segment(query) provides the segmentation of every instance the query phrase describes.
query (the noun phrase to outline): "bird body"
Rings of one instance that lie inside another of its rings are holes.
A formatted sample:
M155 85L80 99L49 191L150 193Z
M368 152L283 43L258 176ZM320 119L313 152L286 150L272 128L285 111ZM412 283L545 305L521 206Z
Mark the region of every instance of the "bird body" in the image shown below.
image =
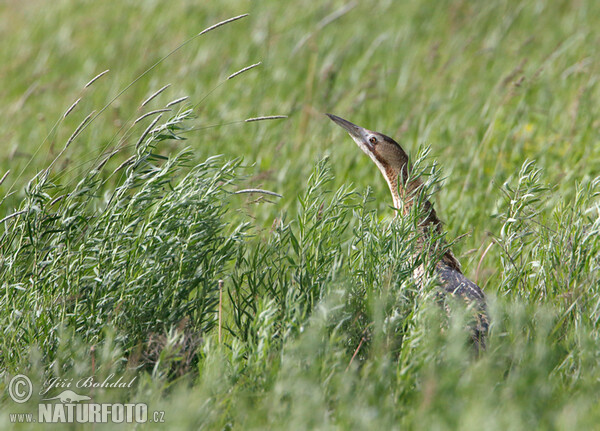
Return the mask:
M420 179L411 177L408 155L396 141L386 135L363 128L332 114L327 114L330 119L347 131L356 144L369 156L379 169L389 186L393 201L394 207L405 215L409 213L416 197L423 184ZM449 249L435 265L435 273L439 281L442 292L464 299L468 304L472 304L476 310L476 322L472 330L472 338L478 348L483 348L486 334L489 327L486 308L485 296L479 287L473 282L463 275L458 261ZM419 225L419 235L417 241L418 246L422 249L428 236L433 234L438 236L442 235L442 225L430 201L426 200L422 204L423 215ZM417 283L421 284L424 271L422 263L415 271L414 276Z

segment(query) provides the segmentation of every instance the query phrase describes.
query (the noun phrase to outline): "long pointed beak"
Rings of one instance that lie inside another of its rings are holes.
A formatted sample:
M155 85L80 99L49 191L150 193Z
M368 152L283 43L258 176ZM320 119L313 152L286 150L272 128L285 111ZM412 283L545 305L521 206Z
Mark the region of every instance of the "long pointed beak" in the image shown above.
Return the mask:
M365 139L368 133L367 130L352 123L351 122L332 114L326 114L330 119L345 130L354 138L362 141L366 144L369 142Z

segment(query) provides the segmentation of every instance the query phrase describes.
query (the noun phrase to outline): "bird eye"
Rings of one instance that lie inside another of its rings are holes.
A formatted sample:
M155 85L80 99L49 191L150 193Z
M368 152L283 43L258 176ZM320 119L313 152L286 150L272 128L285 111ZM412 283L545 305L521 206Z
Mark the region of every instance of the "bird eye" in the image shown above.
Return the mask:
M371 136L369 139L369 142L372 144L376 144L377 142L377 138L375 136Z

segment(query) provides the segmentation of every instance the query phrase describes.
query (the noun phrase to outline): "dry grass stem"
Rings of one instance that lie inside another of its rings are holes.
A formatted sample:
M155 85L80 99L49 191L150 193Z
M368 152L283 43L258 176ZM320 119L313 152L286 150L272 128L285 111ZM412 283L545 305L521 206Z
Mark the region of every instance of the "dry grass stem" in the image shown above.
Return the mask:
M95 169L98 171L100 171L112 157L118 153L119 151L120 150L116 149L106 156L98 165Z
M153 121L147 128L141 136L137 142L135 147L137 150L141 144L156 124L160 119L161 119L162 115L161 113L158 117L156 117Z
M3 183L10 172L10 170L7 170L0 180L0 186Z
M487 247L483 253L479 261L477 266L475 278L475 282L477 283L479 282L479 278L481 265L485 257L495 242L493 240Z
M169 112L172 110L166 108L164 109L159 109L151 111L139 117L135 120L133 124L136 124L142 120L150 116L158 113Z
M286 115L275 115L271 116L265 116L249 118L244 120L246 122L253 122L267 120L283 119L288 118Z
M165 90L171 86L171 84L167 84L152 94L145 100L142 102L141 107L143 107L151 101Z
M56 162L63 154L79 134L91 120L96 112L95 110L88 114L85 118L79 125L70 137L64 147L49 165L44 171L46 176L48 176L50 171Z
M109 72L109 69L106 70L97 75L88 82L84 87L85 88L89 87L91 85L97 80Z
M81 98L78 98L67 110L64 114L63 117L63 119L67 117L77 105L80 102Z
M241 14L243 15L236 16L220 22L209 27L205 29L198 34L198 36L205 34L217 28L229 23L243 18L249 15L250 14Z
M363 336L360 341L356 349L355 350L353 355L347 366L345 371L348 371L359 351L362 345L365 340L365 337Z
M29 211L27 210L23 210L16 212L9 215L1 219L0 220L0 224L11 219L27 212Z
M234 194L239 194L252 193L250 194L257 193L264 194L274 196L281 198L283 197L282 195L271 191L260 189L253 188L251 189L245 189L234 192Z
M85 118L79 125L70 137L67 142L64 148L61 152L61 154L67 149L74 140L79 134L84 127L90 120L95 113L96 112L95 110L89 113Z
M136 156L135 155L130 157L126 160L113 171L112 174L114 174L130 164L135 160Z
M69 196L68 192L67 194L60 195L52 200L52 201L47 205L52 206L61 200L68 196Z
M262 63L260 62L256 62L258 63L253 64L242 69L228 76L227 80L231 79L241 74L258 66Z
M166 108L168 108L175 105L180 103L188 99L189 97L187 96L185 96L174 100L170 102L166 105Z

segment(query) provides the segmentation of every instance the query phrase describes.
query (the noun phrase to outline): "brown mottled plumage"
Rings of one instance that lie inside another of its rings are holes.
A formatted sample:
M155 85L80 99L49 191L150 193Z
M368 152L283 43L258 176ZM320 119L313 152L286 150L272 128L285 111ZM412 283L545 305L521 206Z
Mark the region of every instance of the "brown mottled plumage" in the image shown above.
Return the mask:
M393 199L394 207L407 214L413 204L413 199L415 195L422 186L421 179L409 179L410 166L407 154L394 140L387 136L358 126L335 115L327 114L330 119L347 131L354 141L375 163L388 183ZM449 249L436 264L435 270L438 279L444 292L462 298L469 304L474 304L476 311L476 323L472 329L472 336L478 348L485 348L485 336L488 330L488 324L485 297L480 288L462 274L459 263ZM421 238L418 242L422 248L424 236L428 235L431 229L438 234L442 234L442 226L432 205L429 201L424 201L424 216L420 223ZM415 277L419 283L423 274L422 264L415 272Z

